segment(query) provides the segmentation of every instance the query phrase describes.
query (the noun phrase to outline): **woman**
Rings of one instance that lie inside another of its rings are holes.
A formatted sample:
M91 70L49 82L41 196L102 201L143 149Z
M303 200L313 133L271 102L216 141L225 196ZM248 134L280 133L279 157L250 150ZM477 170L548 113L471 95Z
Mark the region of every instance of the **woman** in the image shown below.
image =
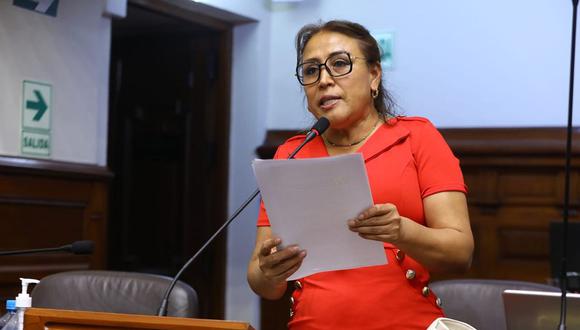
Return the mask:
M415 117L396 117L392 115L390 98L383 88L379 49L375 40L362 25L345 21L331 21L323 24L304 26L297 35L297 77L305 92L309 111L317 118L324 116L332 123L325 133L308 144L297 154L296 158L320 157L357 152L362 153L369 178L374 205L354 219L345 219L345 227L364 239L382 241L389 264L354 269L319 273L297 280L294 295L289 329L426 329L433 320L443 315L440 302L428 288L429 271L449 271L466 270L470 265L473 246L465 196L466 190L458 162L441 136L428 120ZM248 267L248 282L256 293L269 300L282 297L287 287L286 279L298 269L308 253L293 244L277 251L282 240L272 234L266 212L262 204L258 222L256 246ZM278 150L274 158L285 158L306 136L300 135L287 140Z

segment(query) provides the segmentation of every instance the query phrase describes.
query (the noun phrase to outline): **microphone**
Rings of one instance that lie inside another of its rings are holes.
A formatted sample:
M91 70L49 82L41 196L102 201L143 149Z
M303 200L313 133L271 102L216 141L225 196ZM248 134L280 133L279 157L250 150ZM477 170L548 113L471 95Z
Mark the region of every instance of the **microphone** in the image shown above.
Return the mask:
M165 292L160 306L158 310L158 316L166 316L167 312L168 302L170 294L177 281L181 275L188 267L230 223L248 206L259 193L259 189L256 189L253 193L233 214L202 246L182 267L175 276ZM293 159L296 154L309 142L316 137L324 133L328 128L330 123L328 119L321 116L308 132L304 141L289 155L287 159Z
M307 134L305 139L302 143L302 144L297 147L292 154L289 155L288 159L293 159L297 152L302 149L302 147L313 139L317 136L318 136L325 132L328 128L330 124L329 120L328 119L324 117L320 117L316 123L315 123Z
M92 254L92 253L94 249L94 242L89 240L83 240L81 241L76 241L69 245L66 245L62 247L64 251L71 252L74 254L81 255L85 255Z
M79 255L85 255L92 254L94 247L94 242L89 240L85 240L81 241L76 241L71 244L65 245L60 247L52 248L29 249L27 250L5 251L0 251L0 256L13 255L36 254L40 253L63 252L68 252Z

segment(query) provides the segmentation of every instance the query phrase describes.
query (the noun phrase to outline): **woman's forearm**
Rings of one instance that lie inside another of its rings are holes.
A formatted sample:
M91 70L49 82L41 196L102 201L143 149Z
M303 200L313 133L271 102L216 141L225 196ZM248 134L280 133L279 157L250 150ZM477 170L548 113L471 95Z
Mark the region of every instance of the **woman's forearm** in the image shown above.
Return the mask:
M397 247L433 272L460 272L465 271L470 267L472 258L473 246L473 240L470 232L462 232L454 228L430 228L417 223L409 219L404 219L402 225L406 228L402 231L406 234L396 244Z

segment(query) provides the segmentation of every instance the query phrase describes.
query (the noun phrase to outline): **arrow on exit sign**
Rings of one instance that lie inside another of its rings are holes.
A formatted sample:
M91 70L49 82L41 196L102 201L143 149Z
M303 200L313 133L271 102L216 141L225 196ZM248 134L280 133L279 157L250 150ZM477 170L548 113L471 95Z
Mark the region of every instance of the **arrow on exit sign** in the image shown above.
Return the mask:
M57 13L58 4L59 0L13 0L13 5L19 7L45 14L51 16L56 17Z
M30 130L48 132L51 130L50 120L52 112L52 86L45 82L25 80L23 81L22 100L22 126L24 130Z
M37 110L37 112L32 119L34 121L39 121L45 113L48 107L40 91L39 90L35 90L33 91L37 99L37 101L32 101L28 100L26 104L26 108L32 110Z

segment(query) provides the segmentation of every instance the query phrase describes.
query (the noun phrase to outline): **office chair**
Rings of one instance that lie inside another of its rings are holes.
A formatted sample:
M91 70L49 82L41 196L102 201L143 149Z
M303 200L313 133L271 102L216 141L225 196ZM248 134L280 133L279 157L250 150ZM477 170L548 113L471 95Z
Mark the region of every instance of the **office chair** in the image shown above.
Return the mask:
M164 293L171 282L171 278L158 275L140 273L112 271L87 270L89 271L75 271L56 273L43 278L34 288L32 292L33 307L119 313L150 315L156 315ZM171 294L168 305L168 316L183 317L196 317L198 313L198 302L197 295L194 289L184 282L178 281Z
M523 281L501 280L471 279L463 279L459 280L451 280L437 281L430 284L432 291L441 299L442 307L447 317L459 320L467 323L479 330L506 330L506 325L505 314L502 295L503 291L508 289L541 291L560 292L559 288L544 284Z

